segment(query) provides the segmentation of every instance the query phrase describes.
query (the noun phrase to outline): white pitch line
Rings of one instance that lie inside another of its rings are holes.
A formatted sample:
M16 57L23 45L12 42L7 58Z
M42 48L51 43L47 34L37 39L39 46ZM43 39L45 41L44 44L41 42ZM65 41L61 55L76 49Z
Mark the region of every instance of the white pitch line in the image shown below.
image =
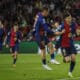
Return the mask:
M76 77L74 78L70 78L58 79L56 80L80 80L80 77Z

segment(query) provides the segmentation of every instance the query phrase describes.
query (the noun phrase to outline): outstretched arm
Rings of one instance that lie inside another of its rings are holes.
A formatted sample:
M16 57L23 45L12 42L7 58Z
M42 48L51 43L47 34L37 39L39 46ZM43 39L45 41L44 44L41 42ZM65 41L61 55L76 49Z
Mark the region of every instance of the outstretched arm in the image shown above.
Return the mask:
M64 29L60 32L56 32L53 34L57 36L60 35L61 35L65 33L65 29Z

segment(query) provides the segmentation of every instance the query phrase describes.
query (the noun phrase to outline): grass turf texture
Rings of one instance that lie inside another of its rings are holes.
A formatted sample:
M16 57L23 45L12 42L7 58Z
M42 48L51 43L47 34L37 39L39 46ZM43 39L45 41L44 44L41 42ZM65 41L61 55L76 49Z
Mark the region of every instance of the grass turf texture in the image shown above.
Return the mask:
M77 61L75 69L73 73L74 77L75 78L69 78L68 76L69 64L67 64L63 63L62 58L62 56L61 55L57 55L56 59L62 63L59 65L52 64L48 63L48 65L52 68L54 69L52 71L48 71L44 69L43 68L41 62L40 56L36 54L19 54L16 68L13 68L11 62L12 64L12 58L10 54L0 54L0 80L80 80L80 56L78 53L77 57ZM47 55L47 60L51 59L50 58L49 55Z

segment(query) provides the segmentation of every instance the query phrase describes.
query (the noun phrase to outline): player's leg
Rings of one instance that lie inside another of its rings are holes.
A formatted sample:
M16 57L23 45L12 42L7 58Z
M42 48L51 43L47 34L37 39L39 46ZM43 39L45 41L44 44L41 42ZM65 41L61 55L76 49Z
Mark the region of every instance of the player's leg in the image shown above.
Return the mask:
M17 51L14 52L13 63L13 67L16 67L17 55Z
M71 77L73 77L72 74L73 71L76 63L76 56L77 52L74 46L72 47L71 48L71 54L72 52L71 57L70 69L68 75Z
M15 65L18 57L18 54L19 44L16 44L15 49L15 55L14 59L14 63Z
M17 55L17 50L15 46L14 46L11 48L10 49L12 53L13 61L13 67L16 67Z
M15 58L14 50L14 46L12 47L10 47L10 51L12 54L13 62L12 63L14 68L14 56Z
M76 60L75 62L76 58L76 55L74 54L72 54L71 57L70 67L68 75L70 76L68 77L73 77L72 74L73 71L75 66Z
M69 77L73 77L72 75L73 67L74 69L74 64L72 60L76 60L75 59L75 56L73 55L71 55L71 49L69 48L61 48L62 53L63 57L63 62L67 63L70 62L71 62L70 65L70 67L68 75ZM74 59L72 59L72 58L73 58Z
M45 41L44 36L41 36L35 35L35 38L38 45L41 51L40 55L41 53L41 57L43 69L44 68L48 70L53 70L47 65L46 61L46 57L45 46Z
M40 43L41 54L42 64L46 65L46 57L45 50L45 46L43 42Z
M48 70L53 70L47 65L46 61L46 57L45 46L45 42L43 41L41 42L40 42L39 46L41 50L41 56L43 67Z
M58 50L61 46L61 42L60 41L56 41L55 48L55 56L58 52Z
M57 42L56 40L55 49L55 57L58 53L58 49L61 48L61 41L59 39Z
M55 56L54 51L55 53L55 48L53 48L53 46L52 42L50 42L46 45L48 46L51 58L51 61L50 62L54 64L61 64L59 62L55 60Z
M67 63L71 61L70 50L70 48L61 48L61 50L63 57L63 62Z

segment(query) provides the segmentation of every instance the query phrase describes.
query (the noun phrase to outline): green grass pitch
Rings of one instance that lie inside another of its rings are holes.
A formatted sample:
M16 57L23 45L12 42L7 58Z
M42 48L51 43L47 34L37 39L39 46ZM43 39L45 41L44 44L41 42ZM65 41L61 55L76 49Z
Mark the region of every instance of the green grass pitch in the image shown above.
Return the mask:
M40 56L37 54L20 54L18 55L18 59L16 68L13 68L12 65L12 58L10 54L0 54L0 80L80 80L80 56L78 53L76 60L77 58L76 63L77 61L75 69L73 72L74 78L69 78L68 76L69 64L67 64L63 63L62 58L62 56L61 55L57 55L56 58L57 60L61 62L61 64L59 65L51 64L48 62L50 59L49 55L47 55L47 61L49 66L53 69L52 71L48 71L44 69L43 68L41 62Z

